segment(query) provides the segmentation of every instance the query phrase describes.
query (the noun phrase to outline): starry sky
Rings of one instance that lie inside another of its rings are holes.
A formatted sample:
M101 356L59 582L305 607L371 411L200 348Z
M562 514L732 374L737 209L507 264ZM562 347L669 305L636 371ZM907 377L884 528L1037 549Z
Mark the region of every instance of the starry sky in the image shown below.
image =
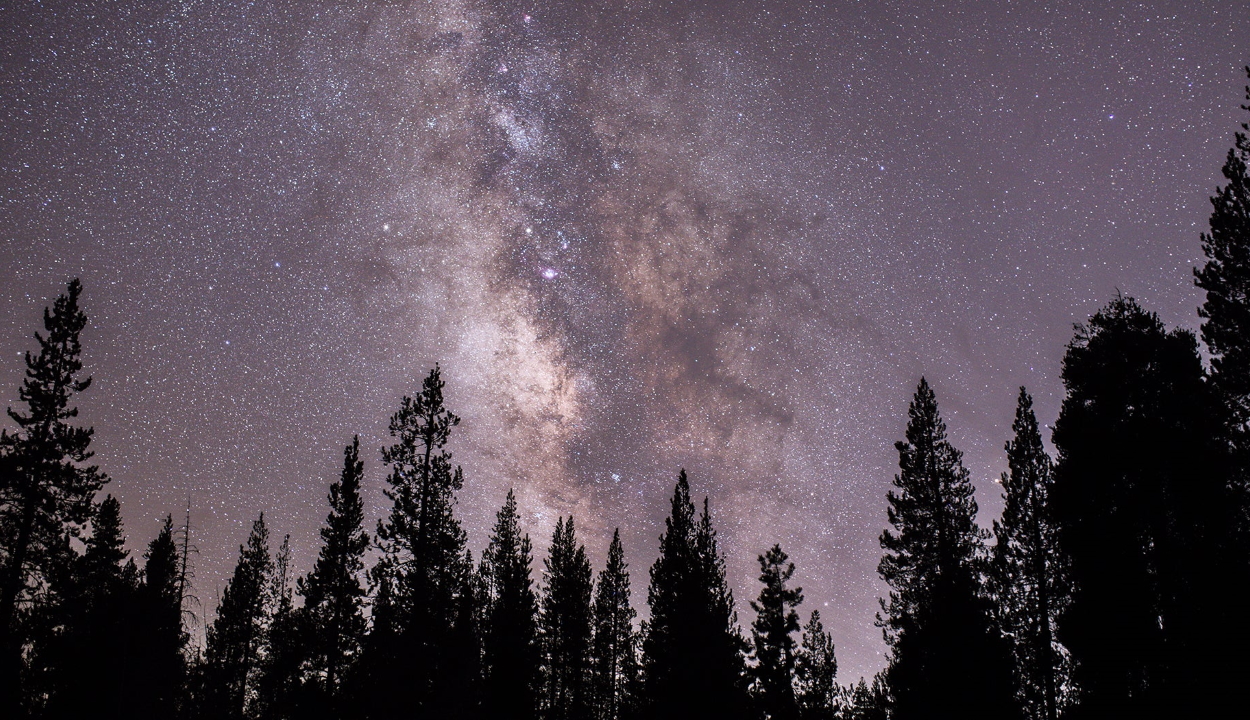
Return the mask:
M375 518L385 512L380 457L388 416L436 362L443 366L449 407L464 418L450 445L467 478L458 509L476 555L507 490L513 487L541 558L557 516L572 514L597 566L615 527L621 526L639 610L678 468L687 467L697 496L709 495L744 623L757 588L755 556L777 541L795 560L807 610L820 609L835 638L844 682L875 672L885 661L877 627L879 537L909 399L922 373L934 385L954 442L964 450L986 526L1002 508L998 485L1018 385L1030 388L1043 423L1053 422L1062 396L1057 369L1073 327L1122 290L1174 325L1197 327L1192 273L1219 169L1238 122L1250 45L1250 5L1225 2L736 2L427 0L380 2L33 2L0 5L0 350L0 394L12 405L40 312L72 276L82 277L90 322L84 356L96 383L80 403L125 514L131 547L139 552L167 514L192 506L199 596L209 617L252 519L263 509L275 535L290 534L296 565L308 569L344 445L358 432L367 451L367 500Z

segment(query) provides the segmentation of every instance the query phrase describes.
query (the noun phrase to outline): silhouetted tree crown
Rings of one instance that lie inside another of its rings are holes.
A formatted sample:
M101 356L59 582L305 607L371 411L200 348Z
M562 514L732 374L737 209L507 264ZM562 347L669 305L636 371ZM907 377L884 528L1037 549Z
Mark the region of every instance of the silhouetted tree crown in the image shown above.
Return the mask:
M632 716L638 701L640 670L637 657L637 637L633 624L636 612L630 603L630 579L624 558L619 529L616 529L610 544L605 569L599 573L593 610L594 620L594 649L592 659L592 683L594 716L596 720L621 720Z
M66 549L61 555L67 560L52 577L50 587L52 599L36 617L46 632L44 651L33 658L39 680L32 689L43 698L42 716L49 718L76 718L95 713L106 715L123 715L129 704L123 688L135 680L133 673L133 614L140 574L126 551L120 504L111 494L96 505L90 522L91 532L85 541L82 556Z
M415 398L403 397L400 408L391 419L389 431L396 443L382 451L383 461L391 465L386 496L394 504L389 519L378 526L378 539L409 605L420 605L423 613L450 613L448 598L454 594L454 568L463 551L464 533L454 515L455 494L463 485L461 468L451 466L452 455L445 448L452 429L461 421L443 405L443 382L440 369L436 366L424 380L422 390Z
M752 625L752 651L755 663L751 671L753 678L752 688L758 713L766 720L792 720L798 717L798 707L794 690L795 658L796 645L794 635L800 630L798 615L795 609L803 600L801 588L787 586L796 568L779 546L775 545L763 555L759 556L761 590L757 600L750 603L757 616Z
M73 397L85 389L78 338L85 325L77 281L45 312L38 356L29 355L14 427L0 435L0 718L165 717L181 720L386 720L410 717L516 720L887 720L942 718L1058 720L1216 716L1238 706L1249 667L1250 617L1240 609L1250 571L1245 485L1250 459L1242 368L1247 323L1246 166L1250 143L1239 133L1216 202L1199 285L1208 291L1203 330L1216 362L1206 375L1193 334L1167 328L1130 298L1118 297L1077 330L1063 361L1064 402L1053 435L1058 459L1048 458L1029 394L1020 389L1003 478L1004 508L989 549L962 454L950 443L932 388L922 378L913 398L888 506L879 570L890 590L877 619L889 648L889 666L870 682L840 688L833 639L816 611L800 629L794 565L777 544L759 557L760 588L748 643L742 635L707 497L697 513L684 470L678 477L647 592L650 617L637 630L620 530L614 533L598 583L571 516L558 518L536 592L532 547L510 490L477 566L454 510L464 480L447 447L459 420L446 406L437 365L391 418L385 493L392 507L376 528L376 565L365 573L364 467L357 437L346 448L312 571L295 579L289 535L271 557L264 514L253 525L206 632L204 653L189 643L191 521L177 529L168 515L138 567L128 553L119 499L101 493L106 477L88 463L91 430L74 425Z
M819 611L813 610L802 631L802 637L795 661L794 686L799 715L802 720L832 720L840 709L839 704L840 690L836 682L838 668L833 637L824 629Z
M364 474L364 465L359 454L359 438L355 436L344 452L344 463L340 479L331 485L328 497L330 512L320 532L322 545L312 571L297 582L298 593L304 598L300 621L305 647L306 672L315 702L328 705L329 710L339 709L345 675L350 674L362 648L367 626L363 612L366 590L362 582L365 556L370 540L364 529L364 508L360 492Z
M577 543L573 516L566 521L562 518L558 519L548 558L544 561L546 586L541 603L539 626L543 659L542 678L542 715L547 720L589 720L591 714L590 673L592 570L584 546Z
M451 432L461 420L444 405L442 372L437 365L424 379L420 394L402 399L400 409L391 417L389 432L396 442L382 451L382 460L391 466L386 497L393 503L388 519L378 524L377 541L382 557L371 573L384 602L375 603L375 635L366 646L361 676L366 682L360 693L380 718L416 710L438 714L458 711L464 699L453 695L454 684L449 676L464 574L465 534L454 513L456 496L463 483L461 468L452 466L452 455L446 448Z
M742 649L744 644L737 630L732 596L724 581L724 564L705 502L703 516L696 518L684 469L679 475L664 533L660 539L660 554L651 569L651 582L648 594L651 616L644 639L645 699L644 715L662 720L699 716L728 718L743 716L747 707Z
M1059 638L1072 654L1082 703L1071 717L1099 717L1119 713L1208 714L1236 683L1227 673L1241 662L1216 662L1227 642L1244 636L1244 618L1228 604L1219 601L1242 559L1230 554L1234 509L1224 472L1217 404L1204 377L1193 334L1181 330L1167 331L1156 315L1144 310L1131 298L1118 297L1079 328L1065 355L1062 376L1067 393L1052 437L1059 454L1052 497L1061 548L1067 559L1072 596L1059 618Z
M900 470L887 497L890 526L879 540L885 552L878 569L890 589L889 599L881 602L884 615L879 620L892 653L887 675L894 720L948 715L975 718L1004 718L1012 715L1010 663L1006 648L991 625L991 608L981 592L979 566L987 533L975 524L977 508L968 474L962 463L962 454L949 443L934 393L923 378L911 403L905 441L897 442ZM965 677L977 677L981 690L969 695L962 684Z
M134 623L134 676L141 679L126 690L131 696L131 708L135 717L175 717L184 709L186 676L184 654L189 637L183 627L179 551L174 535L172 516L166 516L160 532L149 544L146 552L142 586L139 590Z
M539 654L537 623L537 603L532 580L532 549L529 537L522 533L514 494L510 489L503 507L499 510L489 545L483 555L481 572L485 593L485 626L483 636L484 674L483 713L485 717L524 720L535 717L537 713Z
M66 567L69 538L76 538L93 513L93 498L108 479L96 466L85 464L93 456L89 449L94 430L72 424L79 411L71 405L76 395L88 389L92 380L82 375L80 335L88 321L78 304L83 286L75 279L43 314L44 332L33 335L39 346L38 355L25 355L26 373L17 397L24 408L9 408L7 413L18 429L0 431L0 715L22 713L22 655L35 626L23 620L20 612L31 609L33 596L49 583L55 567Z
M302 686L302 665L306 652L293 599L290 540L287 534L275 555L269 582L267 615L268 620L256 686L256 707L251 714L263 720L286 720L297 716L299 696Z
M1051 461L1044 448L1031 397L1021 387L1013 426L1014 438L1006 443L1009 470L1001 476L1005 498L1003 515L993 525L996 539L991 570L991 587L996 601L999 626L1011 644L1014 660L1016 696L1027 718L1034 720L1056 720L1061 709L1071 669L1055 634L1056 620L1067 598L1056 528L1051 515L1050 494L1053 477Z
M265 640L273 563L268 544L268 531L262 513L254 523L246 544L240 547L240 556L231 578L222 593L216 619L207 630L203 696L200 701L203 717L230 720L247 717L256 702L256 672L259 668L260 652Z
M1250 125L1243 122L1226 157L1222 172L1227 184L1219 188L1211 199L1210 232L1201 236L1202 246L1207 261L1203 267L1195 270L1197 284L1205 293L1205 301L1198 311L1202 319L1201 335L1211 355L1210 384L1222 410L1224 438L1230 456L1226 474L1236 526L1235 546L1222 572L1222 593L1229 598L1250 596L1250 166L1250 141L1247 137ZM1250 630L1244 620L1229 629L1229 643L1245 645L1250 640ZM1250 671L1250 667L1233 663L1222 677L1230 677ZM1246 98L1250 100L1249 86L1245 88ZM1242 105L1241 110L1250 110L1250 105Z
M1206 292L1205 299L1199 310L1202 338L1211 352L1212 382L1226 410L1238 444L1246 451L1246 426L1250 419L1250 169L1250 141L1245 132L1237 132L1222 169L1226 182L1211 199L1210 232L1201 234L1202 248L1207 260L1203 267L1195 270L1196 285ZM1250 131L1250 125L1241 123L1242 131ZM1246 97L1250 101L1250 87L1246 88Z

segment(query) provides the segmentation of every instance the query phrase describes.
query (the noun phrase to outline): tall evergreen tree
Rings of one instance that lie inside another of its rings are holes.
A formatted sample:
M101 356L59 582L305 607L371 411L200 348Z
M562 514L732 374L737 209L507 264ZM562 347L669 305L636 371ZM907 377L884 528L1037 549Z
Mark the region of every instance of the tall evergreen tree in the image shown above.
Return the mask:
M605 569L599 574L593 609L594 625L592 671L592 683L594 714L595 720L620 720L631 717L637 701L636 695L639 672L637 656L637 638L632 624L637 613L630 604L630 579L624 559L619 529L617 529L610 544Z
M839 688L836 682L837 663L833 639L823 626L819 612L813 610L808 621L803 627L801 643L795 661L795 695L801 720L833 720L838 709Z
M357 436L344 452L344 466L339 480L331 485L328 498L331 511L321 532L322 546L312 572L298 581L298 592L305 600L300 614L311 694L316 705L329 717L339 714L344 679L350 672L360 653L366 629L363 607L365 592L361 576L369 538L363 528L364 510L360 490L365 468L359 456L359 440Z
M1217 190L1211 201L1213 207L1209 222L1210 232L1201 234L1202 248L1207 261L1203 267L1195 270L1196 285L1207 293L1199 312L1202 318L1201 335L1212 356L1212 384L1226 411L1232 438L1240 452L1240 466L1250 465L1250 369L1250 141L1245 132L1237 132L1222 169L1227 184ZM1250 124L1241 123L1242 131L1250 131ZM1250 87L1246 87L1246 97L1250 101Z
M724 579L724 560L719 552L706 501L702 517L697 520L684 469L679 475L664 533L660 539L660 555L652 566L648 600L652 615L644 641L646 716L663 720L691 717L735 718L745 716L747 706L741 651L744 643L737 629L732 596Z
M890 712L890 701L889 694L882 676L877 675L870 686L863 678L853 688L849 688L844 702L839 713L839 720L887 720L891 717Z
M726 560L719 548L719 541L711 519L709 498L705 496L695 535L697 581L704 590L703 610L697 617L701 626L698 635L706 639L704 660L707 664L700 682L710 691L705 702L715 717L732 718L747 715L749 706L749 680L746 673L745 656L749 651L749 646L740 631L733 593L726 578Z
M301 673L304 654L303 641L293 600L291 577L289 534L284 539L274 559L272 574L270 578L268 622L264 644L263 660L260 665L256 684L257 709L254 715L264 720L284 720L301 716L296 705L301 687Z
M73 570L57 593L64 601L48 609L54 612L57 631L51 651L42 659L50 664L46 718L76 718L97 713L107 716L122 716L130 711L129 697L124 689L136 680L132 673L133 613L139 574L127 554L119 502L110 494L97 506L91 521L91 535L86 539L83 555L75 559Z
M1198 312L1202 318L1201 335L1211 355L1210 384L1223 410L1224 433L1230 457L1227 472L1230 501L1235 508L1233 545L1221 574L1221 592L1228 597L1250 597L1250 140L1247 136L1250 124L1243 122L1221 170L1228 184L1217 189L1209 222L1210 232L1201 236L1203 250L1207 260L1203 268L1195 270L1196 283L1205 293L1205 301ZM1250 622L1243 620L1224 630L1230 644L1250 645ZM1246 667L1227 667L1222 677L1234 683L1238 674L1245 676ZM1250 101L1250 86L1246 86L1246 98ZM1250 110L1250 105L1243 105L1242 110Z
M148 545L143 573L143 583L139 590L134 622L135 651L133 657L134 677L141 680L126 690L132 695L133 717L175 717L180 713L185 679L184 651L189 637L182 625L182 600L179 587L179 554L171 516L167 516L159 533Z
M497 518L488 548L483 554L481 574L486 588L486 625L483 639L484 661L483 716L494 719L528 720L536 716L539 655L537 632L537 604L531 575L532 551L529 536L522 534L514 493L510 490Z
M589 685L590 667L592 570L583 545L577 543L573 516L566 521L562 517L558 520L545 568L546 587L541 604L539 627L543 657L542 716L548 720L589 720L591 713Z
M363 640L360 658L344 677L341 693L347 704L356 706L361 716L370 720L389 720L402 717L402 692L393 684L402 682L404 676L390 659L399 657L403 650L400 633L402 628L397 596L395 571L384 556L370 571L369 576L372 596L370 626Z
M466 550L461 562L456 617L452 630L449 655L447 659L448 695L459 700L455 707L455 716L464 720L473 720L481 715L480 691L482 684L483 660L482 636L483 612L487 595L482 577L475 570L471 552Z
M1130 298L1118 297L1079 328L1064 357L1062 375L1067 393L1052 437L1059 454L1051 498L1061 546L1067 558L1072 598L1059 617L1059 639L1071 651L1081 700L1071 717L1213 715L1217 708L1239 700L1231 695L1248 670L1244 653L1225 652L1245 640L1245 619L1234 603L1223 601L1242 558L1230 551L1234 507L1224 473L1217 403L1204 379L1194 337L1186 330L1167 331L1159 320Z
M753 654L756 665L752 668L754 697L761 716L767 720L795 720L798 716L798 706L794 690L796 646L793 634L800 630L798 615L795 609L803 600L802 589L787 587L796 568L778 544L774 546L758 558L761 574L759 578L763 586L757 600L750 603L757 616L752 625Z
M449 689L458 685L448 674L457 617L458 593L462 587L465 534L454 514L455 494L463 485L461 468L451 466L452 454L445 448L452 430L461 420L444 406L441 370L436 366L427 376L417 397L403 397L399 411L392 416L389 430L396 443L382 451L383 460L391 466L386 495L394 503L389 518L377 526L377 541L384 557L374 571L375 583L388 582L391 593L386 610L394 616L375 627L364 674L371 687L365 692L375 717L387 718L417 710L438 715L458 711L464 699L450 695Z
M72 424L78 410L70 405L74 398L90 386L90 377L82 377L80 334L88 322L78 303L83 286L75 279L43 315L44 334L34 333L40 349L37 356L26 355L26 376L18 395L25 410L8 409L8 416L17 424L16 432L0 431L0 646L0 715L17 716L20 711L23 649L29 638L23 634L20 612L30 609L33 596L48 585L46 570L61 560L53 556L69 546L66 537L76 537L93 512L92 500L108 478L94 466L88 465L93 429Z
M995 545L991 570L991 585L998 612L998 625L1013 647L1016 695L1026 717L1032 720L1056 720L1061 708L1061 690L1066 687L1071 665L1055 637L1056 621L1066 598L1056 528L1050 513L1049 498L1053 478L1051 461L1044 448L1029 394L1021 387L1013 426L1014 438L1006 444L1009 470L1001 476L1006 499L1001 519L994 522Z
M981 593L979 563L986 534L975 523L977 507L962 454L949 443L932 388L922 378L910 408L905 441L897 442L900 470L888 495L888 518L892 527L883 532L880 542L885 552L878 569L890 588L889 599L880 601L885 616L879 619L891 652L888 680L895 720L936 717L1010 718L1013 708L1008 650L991 627L991 609ZM967 692L968 677L977 677L978 692Z
M268 620L266 611L270 593L269 581L274 568L268 544L268 533L262 513L254 523L246 545L240 547L240 558L222 595L216 619L208 629L204 674L204 695L200 709L206 720L236 720L246 717L255 702L256 676L260 670L259 660Z

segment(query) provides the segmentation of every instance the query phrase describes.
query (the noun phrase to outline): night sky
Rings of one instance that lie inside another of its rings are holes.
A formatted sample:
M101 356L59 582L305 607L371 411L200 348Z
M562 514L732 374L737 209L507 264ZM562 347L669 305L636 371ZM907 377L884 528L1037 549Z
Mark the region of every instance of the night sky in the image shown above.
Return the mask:
M1198 326L1192 275L1220 166L1238 123L1250 45L1250 7L1243 3L625 2L229 2L6 2L0 8L0 349L0 399L12 405L41 310L72 277L81 276L91 325L84 339L93 386L80 403L125 514L130 546L140 552L165 515L192 503L198 594L209 616L252 520L263 510L277 539L289 531L298 568L309 568L344 444L362 435L373 518L386 511L379 454L388 417L435 363L442 363L450 408L464 418L450 445L466 474L458 510L476 557L508 488L513 487L541 559L557 516L572 513L598 567L615 526L621 526L639 610L678 468L687 467L696 495L709 494L744 624L757 589L755 556L778 541L797 563L807 611L818 608L833 631L844 683L882 667L884 647L876 627L878 540L910 397L922 373L933 383L952 436L972 473L985 526L1001 509L998 485L1018 385L1029 387L1043 423L1053 422L1063 393L1057 369L1073 327L1122 290L1174 325Z

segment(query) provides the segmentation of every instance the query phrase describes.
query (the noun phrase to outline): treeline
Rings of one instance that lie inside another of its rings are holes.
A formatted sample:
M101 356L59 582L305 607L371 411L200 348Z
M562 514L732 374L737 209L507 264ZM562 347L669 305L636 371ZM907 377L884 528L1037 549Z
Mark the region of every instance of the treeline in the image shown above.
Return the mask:
M454 509L464 479L446 446L460 419L445 406L438 366L390 419L391 445L382 450L390 513L369 530L360 497L365 467L357 439L345 448L341 477L331 485L318 558L307 575L294 576L287 538L274 551L263 513L254 523L199 649L188 635L190 524L168 518L139 561L127 554L119 502L102 492L108 478L90 463L92 430L75 424L74 397L89 387L80 359L81 285L75 280L46 312L11 421L0 441L0 713L15 718L156 717L214 720L309 718L515 718L523 720L816 719L1202 717L1240 706L1248 672L1250 547L1250 142L1240 132L1226 162L1196 283L1206 292L1200 332L1212 359L1207 369L1192 332L1169 329L1131 298L1117 297L1078 329L1061 366L1066 394L1051 437L1057 456L1047 454L1029 394L1021 387L1002 481L1006 508L989 533L979 525L970 476L947 435L933 389L922 379L912 401L888 507L879 571L890 590L877 619L889 649L888 667L870 681L839 684L834 643L816 611L800 624L801 589L792 584L795 567L778 545L759 556L760 586L749 627L741 626L706 497L697 507L684 471L679 474L645 594L650 617L638 624L618 530L596 577L572 517L558 519L540 570L510 491L480 557L472 555Z

